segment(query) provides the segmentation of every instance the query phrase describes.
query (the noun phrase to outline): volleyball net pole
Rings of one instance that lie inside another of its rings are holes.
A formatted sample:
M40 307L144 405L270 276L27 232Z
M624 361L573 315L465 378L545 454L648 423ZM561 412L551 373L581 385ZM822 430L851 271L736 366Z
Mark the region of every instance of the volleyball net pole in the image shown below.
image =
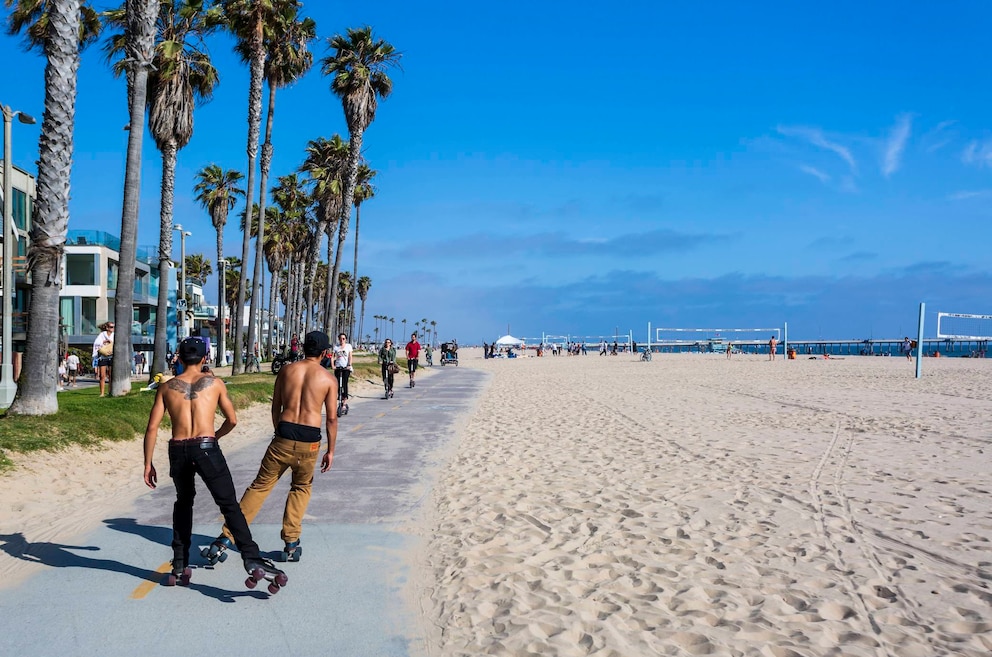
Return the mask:
M925 309L925 303L921 301L919 310L918 329L917 348L916 359L915 378L921 378L922 372L922 361L923 347L924 331Z

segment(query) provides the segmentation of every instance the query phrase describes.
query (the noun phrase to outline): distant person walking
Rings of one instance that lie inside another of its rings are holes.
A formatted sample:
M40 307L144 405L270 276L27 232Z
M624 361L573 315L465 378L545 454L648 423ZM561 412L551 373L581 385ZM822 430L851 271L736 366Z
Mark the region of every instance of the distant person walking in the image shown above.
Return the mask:
M394 376L399 370L396 360L397 353L396 349L391 340L387 338L377 354L377 360L381 366L382 377L385 389L385 393L384 400L393 397L393 392Z
M112 364L115 326L114 322L106 322L100 326L101 332L93 342L93 351L94 367L99 385L100 393L99 397L105 397L105 385L110 375L110 369Z
M409 388L415 387L415 375L418 365L418 359L421 348L421 346L417 338L417 333L413 333L410 340L405 347L409 379Z
M769 341L769 360L775 360L778 341L775 335L772 335Z
M912 359L912 343L908 336L906 336L902 344L901 348L905 355L908 361Z
M728 343L726 347L726 357L727 359L731 359L733 351L733 347L731 343Z
M66 359L68 382L71 387L75 387L80 363L79 357L74 353L70 353Z
M346 333L339 333L338 342L333 348L333 361L335 376L338 382L339 398L337 413L339 417L348 413L348 407L349 393L348 388L350 375L353 370L353 346L348 342Z
M601 342L600 347L600 351L599 356L607 355L608 351L608 347L607 343L604 338Z

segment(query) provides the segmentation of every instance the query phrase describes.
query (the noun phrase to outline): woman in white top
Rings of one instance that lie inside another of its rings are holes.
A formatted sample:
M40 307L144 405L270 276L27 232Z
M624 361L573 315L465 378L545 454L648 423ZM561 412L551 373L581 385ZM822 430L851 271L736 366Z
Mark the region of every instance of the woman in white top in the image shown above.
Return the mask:
M338 337L338 343L333 348L333 365L339 388L339 405L337 411L339 417L348 413L348 384L353 365L353 347L348 343L346 334L340 333Z
M106 322L99 327L103 330L97 337L93 345L93 356L95 364L95 370L100 389L100 397L105 397L105 383L110 374L110 368L112 364L112 352L109 356L100 354L100 349L109 344L112 350L114 339L114 332L115 326L113 322Z

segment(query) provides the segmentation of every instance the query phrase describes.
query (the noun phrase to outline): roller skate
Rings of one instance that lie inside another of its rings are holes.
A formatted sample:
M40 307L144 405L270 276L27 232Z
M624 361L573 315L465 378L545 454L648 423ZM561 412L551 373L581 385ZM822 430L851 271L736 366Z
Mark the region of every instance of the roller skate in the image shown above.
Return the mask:
M172 562L172 569L164 583L165 586L189 586L192 569L181 560L174 559Z
M200 554L208 561L209 565L215 565L219 562L225 562L228 556L226 550L232 547L232 541L223 535L216 539L208 546L202 549Z
M268 589L269 593L274 595L283 587L287 585L289 579L284 572L276 568L271 561L259 558L246 560L244 564L245 569L249 576L245 582L246 587L253 590L259 583L265 580L269 581Z
M302 555L302 547L299 540L287 542L282 552L278 555L277 560L281 562L299 562Z
M344 403L339 401L339 404L338 404L336 413L337 417L341 417L344 413L343 409L344 407Z

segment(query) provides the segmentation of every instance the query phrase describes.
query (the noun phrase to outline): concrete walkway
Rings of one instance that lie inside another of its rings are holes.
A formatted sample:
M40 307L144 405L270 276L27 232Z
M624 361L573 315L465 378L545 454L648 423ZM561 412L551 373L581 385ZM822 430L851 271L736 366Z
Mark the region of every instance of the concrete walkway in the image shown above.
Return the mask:
M167 463L158 463L161 487L142 496L128 517L111 518L72 545L27 542L17 534L0 537L0 549L19 558L40 562L49 567L0 596L0 655L45 656L59 653L84 656L211 654L400 657L422 653L423 638L414 601L403 592L419 537L401 531L429 492L443 453L454 435L456 421L472 409L488 378L478 370L444 367L411 388L397 388L394 400L352 399L350 414L342 419L334 465L328 473L317 475L302 538L303 561L285 564L290 584L276 595L244 587L245 576L238 554L212 569L197 555L190 588L160 586L171 555L171 510L175 491L166 475ZM270 558L281 550L280 529L288 476L283 478L251 528L257 541ZM229 441L254 441L229 459L237 489L243 490L253 478L272 431L249 436L236 431ZM205 545L220 531L220 515L201 483L194 526L194 544ZM120 486L133 485L135 466L127 463Z

